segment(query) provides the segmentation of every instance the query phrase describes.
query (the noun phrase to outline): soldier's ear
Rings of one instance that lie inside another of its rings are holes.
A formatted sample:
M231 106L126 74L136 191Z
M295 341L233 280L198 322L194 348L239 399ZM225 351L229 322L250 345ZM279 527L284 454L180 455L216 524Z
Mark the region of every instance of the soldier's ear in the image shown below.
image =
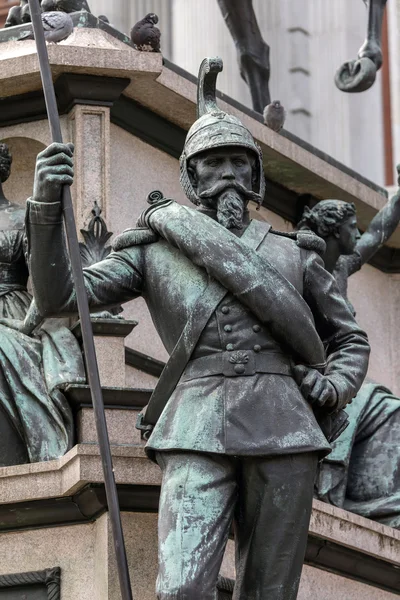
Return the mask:
M198 182L196 170L194 166L189 163L187 167L187 170L189 178L191 184L195 191L197 188L197 186Z

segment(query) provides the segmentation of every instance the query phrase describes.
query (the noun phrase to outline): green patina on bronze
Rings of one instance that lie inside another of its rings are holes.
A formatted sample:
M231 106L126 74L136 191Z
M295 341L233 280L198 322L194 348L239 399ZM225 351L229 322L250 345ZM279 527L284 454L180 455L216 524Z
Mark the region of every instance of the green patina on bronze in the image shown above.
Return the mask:
M28 274L24 230L25 210L18 205L8 202L3 193L1 184L9 178L11 165L11 156L5 143L0 145L0 341L0 466L55 459L65 454L72 446L74 439L74 430L72 412L62 391L65 384L84 382L85 376L80 349L74 337L59 319L43 321L27 289Z
M392 394L390 390L379 384L365 383L351 405L347 408L350 418L350 425L345 433L334 443L331 455L325 459L320 468L316 489L317 498L393 527L400 528L400 399ZM391 236L400 221L400 188L374 218L362 237L358 232L355 205L337 200L327 200L319 203L311 210L307 208L298 227L313 231L325 241L326 248L323 254L326 268L335 276L341 292L348 302L350 309L355 311L347 298L348 278L365 264ZM398 168L400 186L400 164Z
M295 600L304 556L317 460L331 449L315 417L313 404L326 415L337 415L358 390L367 370L369 347L365 334L360 330L333 280L312 248L316 235L274 233L269 224L251 221L247 203L261 200L263 191L262 156L251 136L238 120L223 113L216 104L216 76L223 66L219 59L206 59L200 68L199 119L190 132L181 162L182 183L197 209L181 206L155 192L136 229L125 232L115 243L115 251L99 263L84 270L88 299L94 311L143 296L161 340L171 357L165 371L166 395L160 389L161 418L149 419L150 430L155 426L146 449L164 470L160 504L158 597L162 600L184 596L193 600L215 600L218 574L231 524L235 522L239 576L234 594L242 600L252 597ZM27 225L31 273L39 310L45 315L76 312L76 301L63 233L60 200L62 185L71 183L72 149L55 143L38 155L33 199L28 202ZM141 421L146 425L147 411Z

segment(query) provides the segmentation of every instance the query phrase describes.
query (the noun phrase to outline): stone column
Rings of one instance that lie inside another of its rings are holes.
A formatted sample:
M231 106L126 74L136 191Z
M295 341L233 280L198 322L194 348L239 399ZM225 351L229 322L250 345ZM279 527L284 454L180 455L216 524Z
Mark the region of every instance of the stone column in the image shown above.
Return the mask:
M107 213L110 184L110 108L101 106L77 105L72 110L69 117L72 126L73 138L75 145L75 173L74 194L76 218L78 229L86 225L95 201L101 207L103 219L107 220Z
M392 122L393 148L395 163L400 163L400 71L399 67L400 55L400 0L388 0L387 6L388 18L390 77L391 86Z

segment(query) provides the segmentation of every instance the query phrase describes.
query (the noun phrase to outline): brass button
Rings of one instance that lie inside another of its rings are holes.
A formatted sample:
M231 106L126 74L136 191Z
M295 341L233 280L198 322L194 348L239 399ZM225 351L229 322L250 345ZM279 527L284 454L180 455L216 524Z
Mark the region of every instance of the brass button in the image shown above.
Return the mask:
M261 330L261 329L260 325L254 325L253 327L253 331L256 333L260 332Z
M224 314L228 314L230 311L229 307L225 306L223 306L221 310L222 313Z
M232 344L227 344L226 349L228 351L233 351L234 349L234 345Z
M245 366L242 364L238 364L234 366L234 370L236 374L243 374L245 371Z
M261 347L260 345L255 345L253 349L256 353L260 352L262 348Z
M230 325L225 325L224 327L224 331L228 333L232 332L232 326Z

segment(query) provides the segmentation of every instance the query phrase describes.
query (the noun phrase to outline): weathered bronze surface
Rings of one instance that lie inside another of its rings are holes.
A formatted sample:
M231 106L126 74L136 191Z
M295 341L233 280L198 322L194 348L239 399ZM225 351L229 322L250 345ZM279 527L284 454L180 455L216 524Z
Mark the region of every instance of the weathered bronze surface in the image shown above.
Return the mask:
M225 21L229 29L237 49L239 66L241 75L248 85L250 90L254 110L262 114L264 109L271 101L269 89L270 69L270 49L263 39L254 10L252 0L217 0Z
M249 86L254 110L262 114L264 109L271 101L269 88L270 68L270 48L264 41L257 22L252 0L217 0L226 23L229 29L237 49L239 66L242 77ZM340 90L347 92L359 92L369 89L374 83L377 71L382 67L382 55L381 42L384 11L387 0L364 0L369 12L368 18L367 37L358 54L357 60L347 62L338 69L335 78L335 83Z
M160 337L172 357L166 368L167 380L177 383L169 397L159 396L142 416L142 424L152 433L146 450L158 461L164 473L160 507L160 530L158 596L161 600L182 595L193 600L215 600L218 573L231 524L235 522L239 575L234 595L235 599L295 600L304 556L317 459L331 450L317 422L313 409L334 414L354 397L366 373L369 351L366 336L358 327L334 281L311 248L316 236L275 234L268 224L249 220L248 201L259 202L264 192L261 153L250 134L238 120L220 111L215 100L216 74L223 68L220 59L206 59L200 69L199 118L190 131L181 161L181 179L188 197L197 205L197 210L182 206L156 192L136 228L126 232L115 242L115 251L101 262L84 270L86 287L91 307L100 308L144 296ZM71 146L53 144L38 156L33 199L29 201L27 222L30 263L36 298L40 311L46 316L76 312L76 301L63 237L60 200L62 185L72 183L73 167ZM161 417L154 418L161 405Z
M338 70L335 77L336 86L341 90L345 92L355 93L367 90L374 84L377 71L381 68L383 60L382 49L382 30L385 7L387 0L364 0L368 10L368 17L367 38L359 51L357 59L343 64Z
M365 383L352 404L347 407L351 425L333 445L333 452L325 459L320 468L316 488L316 495L320 499L391 526L400 529L400 399L396 397L385 387L377 384ZM372 221L367 230L361 237L358 231L355 206L341 201L333 200L322 201L311 210L307 208L298 227L310 229L324 239L326 246L324 254L325 266L334 276L343 295L347 300L347 283L350 276L361 268L390 237L400 221L400 188ZM400 164L398 168L400 186ZM348 300L349 308L353 308Z
M73 429L72 414L67 401L62 392L63 384L85 382L84 368L78 344L74 337L58 319L52 319L44 322L27 290L28 271L26 261L26 242L24 234L25 209L6 200L1 185L9 178L12 158L6 145L0 144L0 338L0 466L4 466L53 459L63 455L73 444Z
M107 225L101 215L102 211L95 201L91 214L91 218L89 222L87 230L80 229L84 242L79 244L80 248L80 253L83 267L88 267L106 258L110 253L112 248L108 242L114 233L108 231ZM122 306L116 306L107 310L93 314L93 318L97 319L124 318L119 316L123 311Z

